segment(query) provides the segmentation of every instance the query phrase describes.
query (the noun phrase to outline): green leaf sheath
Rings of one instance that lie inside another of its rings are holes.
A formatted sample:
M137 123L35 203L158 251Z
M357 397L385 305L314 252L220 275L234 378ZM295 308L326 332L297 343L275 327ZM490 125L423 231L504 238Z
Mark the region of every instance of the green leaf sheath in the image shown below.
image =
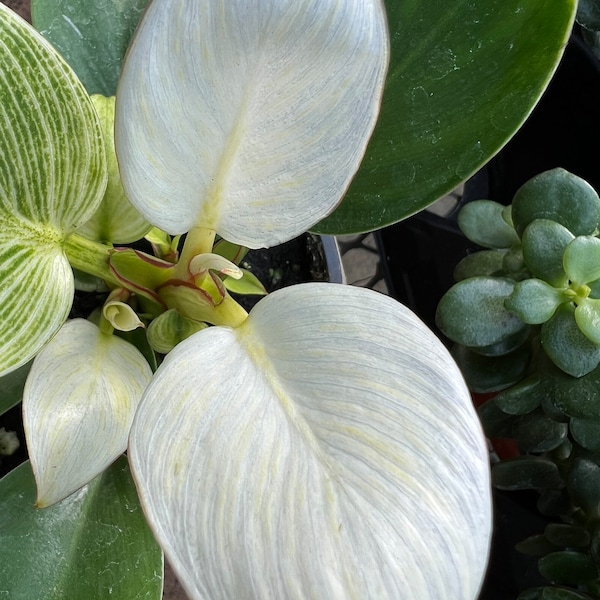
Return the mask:
M378 228L402 219L418 211L453 189L492 157L513 135L529 114L544 90L559 61L570 32L576 6L575 0L488 0L481 2L466 0L386 0L391 41L391 62L379 120L362 164L343 202L334 213L313 228L320 233L348 233Z

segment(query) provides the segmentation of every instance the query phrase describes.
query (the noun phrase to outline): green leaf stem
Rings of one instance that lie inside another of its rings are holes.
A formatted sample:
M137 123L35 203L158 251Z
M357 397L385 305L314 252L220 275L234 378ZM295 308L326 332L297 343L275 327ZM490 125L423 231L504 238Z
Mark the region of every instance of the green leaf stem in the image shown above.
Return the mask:
M24 21L0 3L0 282L0 375L10 372L30 360L61 326L70 310L73 293L73 273L61 247L66 236L87 220L100 202L106 183L106 165L100 123L85 89L57 52Z

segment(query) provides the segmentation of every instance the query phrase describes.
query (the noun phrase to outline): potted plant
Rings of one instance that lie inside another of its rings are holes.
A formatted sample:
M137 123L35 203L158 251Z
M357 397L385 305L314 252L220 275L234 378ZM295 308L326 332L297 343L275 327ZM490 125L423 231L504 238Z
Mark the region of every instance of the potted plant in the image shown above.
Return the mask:
M411 312L375 292L331 284L305 284L268 294L248 314L230 292L256 290L258 284L237 264L244 247L274 246L310 228L327 233L374 228L418 210L471 173L511 136L534 105L555 68L573 18L574 4L490 2L484 11L468 2L427 2L428 21L408 3L327 0L311 3L157 1L147 6L131 46L127 40L146 2L38 3L37 26L56 43L75 70L28 25L0 6L3 143L1 217L0 372L12 380L34 358L23 389L23 413L30 460L1 481L1 590L13 597L92 597L96 594L152 598L160 596L164 550L190 597L349 597L476 598L484 571L491 530L487 448L463 381L446 349ZM110 292L88 319L68 319L76 277L79 286L105 285ZM93 88L98 65L106 65L119 84L116 102ZM466 85L452 115L448 110L448 89L459 78ZM125 245L144 237L153 251ZM456 45L448 40L453 28L466 34ZM492 128L481 129L494 99ZM528 35L533 18L538 36Z

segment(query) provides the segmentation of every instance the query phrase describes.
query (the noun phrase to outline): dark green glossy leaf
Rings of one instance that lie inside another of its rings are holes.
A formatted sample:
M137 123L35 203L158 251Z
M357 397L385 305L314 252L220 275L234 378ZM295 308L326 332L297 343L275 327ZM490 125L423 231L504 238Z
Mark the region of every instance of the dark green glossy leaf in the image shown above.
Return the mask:
M594 451L600 451L600 413L597 419L592 420L588 419L573 418L570 422L570 430L574 440L586 449Z
M586 513L589 518L598 518L600 515L600 466L589 460L584 459L580 459L575 462L570 471L567 480L567 488L571 496L573 504L582 508Z
M520 457L503 461L493 466L492 473L492 480L494 485L500 489L509 490L540 489L549 488L558 488L563 485L563 481L555 463L547 459L535 457Z
M506 250L485 250L470 254L465 257L459 262L454 271L453 276L456 281L461 281L468 278L480 276L491 276L497 274L503 267L503 261L506 254Z
M504 306L505 299L512 293L515 282L509 279L490 277L475 277L457 283L442 298L437 308L436 322L441 331L452 340L463 345L473 347L483 347L495 344L526 329L526 325L515 316L507 311Z
M122 61L130 40L148 0L32 0L32 20L34 25L59 51L75 71L90 94L98 93L107 96L115 95Z
M465 0L385 0L391 35L391 62L380 118L362 165L341 206L329 217L314 228L321 233L338 233L379 228L416 212L451 190L473 173L501 148L523 122L540 96L556 66L570 32L575 6L574 0L527 0L488 0L484 3Z
M542 173L534 177L524 184L515 194L512 205L512 215L515 228L521 236L530 223L536 219L547 219L555 221L568 229L572 234L576 236L593 234L600 221L600 199L595 191L587 182L573 174L561 168L557 168Z
M564 287L567 283L567 277L563 265L563 255L566 247L574 238L573 234L566 228L555 221L537 218L526 227L522 237L522 246L523 256L528 268L532 274L556 287Z
M540 405L545 393L544 387L535 375L523 381L509 389L499 393L496 397L496 404L504 413L515 415L519 415L526 414L534 410Z
M544 533L547 539L553 544L564 547L587 547L590 542L590 534L585 528L564 523L551 523L546 526Z
M484 356L464 346L456 345L452 350L452 354L458 365L465 379L470 390L477 393L484 393L493 392L504 389L514 384L523 378L529 363L530 355L530 349L528 345L523 345L512 352L501 356Z
M600 345L589 340L581 331L577 325L574 315L574 307L569 304L561 304L552 318L543 324L541 330L541 343L546 353L555 364L566 373L575 377L580 377L587 374L597 367L600 362Z
M18 369L1 378L0 379L0 414L2 414L20 402L22 399L23 390L27 376L31 367L31 363L27 363Z
M159 600L162 596L162 554L145 521L129 471L126 459L122 457L104 473L87 486L55 506L45 509L35 509L35 484L29 463L25 463L0 480L0 597L20 599L50 600L116 598L126 600Z
M541 574L549 580L553 582L571 585L578 585L594 579L598 576L598 569L591 557L586 554L572 551L559 551L548 555L540 559L538 566Z
M513 227L507 224L503 217L504 205L488 200L478 200L468 203L463 207L458 216L458 224L463 234L471 241L483 247L498 249L505 249L520 241Z
M565 439L568 432L568 424L557 422L546 416L540 408L527 414L521 415L514 420L512 426L512 436L517 442L522 452L531 452L538 453L550 451L558 447Z

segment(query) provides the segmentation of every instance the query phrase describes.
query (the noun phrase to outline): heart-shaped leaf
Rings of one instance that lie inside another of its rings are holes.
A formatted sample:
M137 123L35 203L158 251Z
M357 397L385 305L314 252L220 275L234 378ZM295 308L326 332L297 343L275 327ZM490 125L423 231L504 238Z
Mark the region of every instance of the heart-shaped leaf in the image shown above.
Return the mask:
M90 94L115 95L122 62L132 35L148 0L31 0L33 24L61 53L73 68Z
M557 3L551 0L487 0L483 3L470 0L385 0L391 37L391 60L380 117L362 165L343 202L333 214L314 228L317 232L336 234L376 229L411 215L450 191L484 164L509 140L526 118L542 94L561 57L571 30L576 4L574 0Z
M441 343L411 312L389 298L368 290L335 284L315 283L283 288L260 301L240 328L211 327L188 338L167 356L145 394L132 427L129 457L145 512L158 539L190 597L218 599L247 597L270 598L302 597L307 598L448 598L464 600L476 597L485 566L490 530L488 455L479 424L458 369Z
M0 332L0 375L5 374L29 361L56 332L68 315L73 295L73 274L61 247L65 237L90 217L102 197L106 183L106 165L100 123L85 89L55 50L24 21L0 3L0 166Z
M388 40L384 9L380 0L311 0L300 4L294 0L265 0L249 3L245 0L176 1L152 3L142 19L124 65L117 98L116 145L124 186L133 204L151 223L172 234L185 232L198 225L213 229L230 241L254 248L276 244L299 235L335 209L360 163L378 113L388 58Z
M152 377L152 371L140 351L124 340L101 332L97 326L83 319L75 319L66 323L57 334L35 359L25 386L23 401L23 417L29 453L38 488L37 506L45 507L61 500L94 478L113 462L125 450L133 416L145 387Z
M25 463L0 480L0 598L50 600L112 598L132 600L160 600L162 593L163 556L146 523L125 458L121 458L113 466L83 489L55 506L42 510L34 508L35 494L35 483L29 463Z

